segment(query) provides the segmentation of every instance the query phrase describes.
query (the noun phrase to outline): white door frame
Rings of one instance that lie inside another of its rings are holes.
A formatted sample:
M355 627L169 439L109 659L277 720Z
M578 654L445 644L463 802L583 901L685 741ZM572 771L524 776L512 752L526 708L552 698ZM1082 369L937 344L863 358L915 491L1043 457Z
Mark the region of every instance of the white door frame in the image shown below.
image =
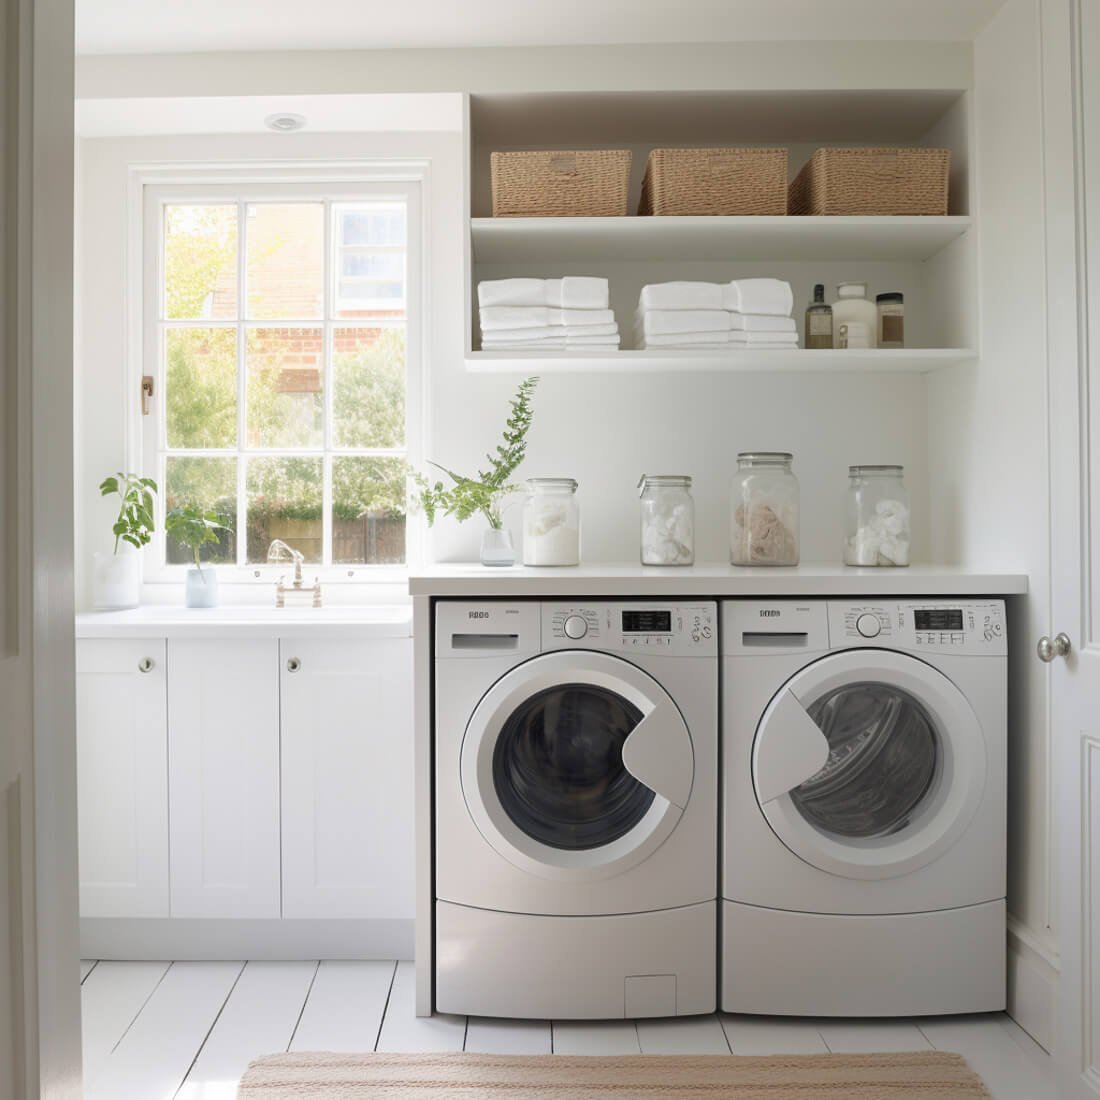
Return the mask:
M1100 973L1100 911L1089 898L1096 886L1094 870L1098 853L1089 851L1100 795L1089 778L1100 765L1100 707L1100 642L1090 609L1089 574L1099 548L1091 547L1086 517L1099 489L1087 474L1090 443L1088 309L1085 301L1083 111L1081 19L1083 0L1041 0L1041 15L1046 257L1046 291L1050 453L1051 615L1048 634L1065 631L1074 649L1049 665L1058 923L1061 959L1055 1038L1059 1095L1069 1100L1100 1097L1100 1045L1094 1040L1100 1026L1097 978ZM1094 365L1093 382L1100 376Z
M74 689L72 396L73 392L73 283L74 13L72 0L0 0L0 109L15 123L0 136L0 431L0 499L5 530L0 553L0 759L0 863L6 873L0 883L0 925L7 934L0 946L3 1000L0 1017L0 1098L78 1098L81 1090Z

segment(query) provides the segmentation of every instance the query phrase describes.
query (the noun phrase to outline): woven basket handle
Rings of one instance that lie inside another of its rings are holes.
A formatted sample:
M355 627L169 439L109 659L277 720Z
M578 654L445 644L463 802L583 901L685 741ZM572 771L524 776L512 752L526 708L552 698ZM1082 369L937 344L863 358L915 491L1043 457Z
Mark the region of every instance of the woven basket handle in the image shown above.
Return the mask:
M552 153L548 161L548 169L555 174L563 176L575 176L577 172L577 154L573 152Z

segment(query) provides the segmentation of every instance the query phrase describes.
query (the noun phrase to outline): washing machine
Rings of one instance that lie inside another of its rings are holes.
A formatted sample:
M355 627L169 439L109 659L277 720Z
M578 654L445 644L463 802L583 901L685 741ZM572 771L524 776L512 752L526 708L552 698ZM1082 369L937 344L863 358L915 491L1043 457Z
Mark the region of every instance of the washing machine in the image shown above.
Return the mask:
M723 604L722 1009L740 1013L830 1016L882 1016L982 1012L1005 1007L1006 709L1007 643L1003 602L985 600L731 601Z
M708 1013L716 1008L718 652L716 603L437 602L434 621L434 803L435 1009L442 1012L527 1018L624 1018Z

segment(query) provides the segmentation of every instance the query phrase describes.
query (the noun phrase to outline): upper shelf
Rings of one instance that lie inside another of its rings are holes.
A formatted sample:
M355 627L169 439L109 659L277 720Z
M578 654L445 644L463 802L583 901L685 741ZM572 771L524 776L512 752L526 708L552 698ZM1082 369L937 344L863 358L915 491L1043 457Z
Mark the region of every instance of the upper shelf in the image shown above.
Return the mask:
M844 216L814 217L792 216L702 216L597 218L475 218L470 221L473 257L475 263L520 263L535 260L596 261L619 260L913 260L924 261L972 228L970 216Z

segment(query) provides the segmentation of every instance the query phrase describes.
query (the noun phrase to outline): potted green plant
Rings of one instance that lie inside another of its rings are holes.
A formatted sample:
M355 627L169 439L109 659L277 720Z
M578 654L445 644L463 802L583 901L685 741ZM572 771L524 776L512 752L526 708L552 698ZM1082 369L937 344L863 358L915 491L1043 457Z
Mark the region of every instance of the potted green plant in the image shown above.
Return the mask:
M173 509L166 517L165 528L168 536L189 549L196 565L188 569L186 577L185 603L188 608L212 608L218 605L217 575L212 566L203 571L200 556L202 547L208 544L220 545L219 531L230 531L226 515L212 510L204 510L188 503Z
M448 487L441 480L431 484L423 475L417 474L415 478L419 491L416 498L431 526L439 514L452 515L461 523L475 514L483 515L489 525L482 538L481 563L488 566L509 566L515 563L515 551L510 531L503 527L503 509L506 496L523 489L509 480L526 455L526 437L533 420L532 397L539 377L529 377L522 382L512 400L501 443L494 454L486 454L487 469L478 471L474 478L461 475L435 462L430 463L449 477L453 484Z
M119 472L104 479L99 486L101 497L119 497L119 509L112 527L114 545L111 554L95 552L93 574L93 605L98 610L116 610L137 607L140 601L141 581L141 549L150 542L155 525L154 495L157 491L155 480L132 473Z

